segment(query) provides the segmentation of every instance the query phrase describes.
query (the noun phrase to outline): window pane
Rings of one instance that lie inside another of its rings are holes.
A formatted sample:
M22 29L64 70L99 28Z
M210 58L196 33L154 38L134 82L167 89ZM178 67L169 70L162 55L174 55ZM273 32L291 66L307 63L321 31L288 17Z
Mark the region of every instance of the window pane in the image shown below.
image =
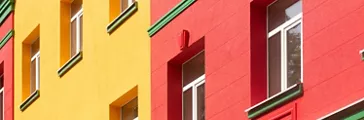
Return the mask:
M281 39L280 32L276 34L268 39L268 50L269 56L268 54L269 76L269 96L271 96L279 92L280 92L281 88Z
M300 0L279 0L275 2L268 7L268 31L270 31L274 29L285 22L285 21L289 21L288 20L302 12L302 1Z
M4 86L4 74L0 74L0 88L3 88Z
M76 30L76 26L77 26L76 20L75 20L71 22L71 44L70 42L71 46L70 44L71 49L70 47L71 51L71 57L73 57L76 53L76 41L77 37L76 39L77 35L75 34L77 34Z
M289 87L301 81L301 24L299 24L287 31L287 73L287 87Z
M31 74L30 83L30 93L33 93L36 89L36 81L35 83L36 79L36 60L32 60L34 61L31 61L31 67L30 65L31 69L31 73L30 71Z
M183 120L192 120L192 89L189 89L183 93Z
M84 15L80 16L80 27L79 25L80 29L80 37L79 35L80 38L80 42L79 40L80 44L79 49L82 50L82 46L83 36L83 16Z
M37 68L38 67L37 73L38 75L38 79L37 83L38 87L37 89L39 89L40 85L40 55L38 58Z
M204 52L201 52L201 53L184 63L183 66L182 70L183 74L183 86L184 86L190 83L196 79L201 76L205 73L205 61Z
M31 46L31 56L33 57L39 50L39 38L33 42Z
M128 1L130 0L121 0L121 12L123 12L128 6Z
M121 116L122 116L122 120L132 120L137 117L138 117L138 98L135 98L122 107Z
M205 88L203 83L202 85L200 85L197 89L197 120L205 120Z
M74 0L71 4L71 19L80 9L81 11L82 5L82 0Z

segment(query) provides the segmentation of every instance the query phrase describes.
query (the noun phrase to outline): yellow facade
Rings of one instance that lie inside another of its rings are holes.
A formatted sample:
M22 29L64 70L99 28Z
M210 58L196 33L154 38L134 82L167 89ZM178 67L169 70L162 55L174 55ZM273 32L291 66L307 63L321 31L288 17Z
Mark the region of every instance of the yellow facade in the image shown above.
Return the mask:
M112 120L109 116L115 116L114 108L123 104L133 97L138 96L138 112L139 120L148 120L151 118L150 111L150 40L146 31L150 24L150 0L138 0L138 10L133 14L113 32L109 34L106 29L110 21L110 0L83 0L83 36L82 59L72 67L62 76L57 75L57 71L64 63L61 57L62 49L61 38L67 36L61 32L62 25L61 21L62 5L66 1L56 0L16 0L15 7L15 17L14 26L15 34L14 53L15 61L14 65L15 69L14 102L14 116L15 120ZM23 53L28 49L25 45L32 38L39 34L40 40L40 96L36 99L23 111L18 108L26 99L30 95L23 92L27 90L25 83L27 75L24 62L30 56Z

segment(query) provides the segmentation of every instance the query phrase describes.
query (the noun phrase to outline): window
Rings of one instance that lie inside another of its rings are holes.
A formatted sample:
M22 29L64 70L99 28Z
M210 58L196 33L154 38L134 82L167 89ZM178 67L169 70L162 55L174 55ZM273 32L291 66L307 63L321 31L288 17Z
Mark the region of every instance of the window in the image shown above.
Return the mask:
M268 93L270 97L282 91L286 90L297 83L302 83L302 0L278 0L268 6L267 10L268 36L267 44L268 54Z
M121 115L120 118L121 116L120 120L138 120L138 99L137 97L135 98L126 104L121 107L120 112Z
M127 13L129 8L133 6L133 4L137 1L135 0L109 0L110 8L109 6L110 13L110 17L109 15L110 21L111 22L115 21L115 20L119 18L121 14L121 16L126 16L123 14Z
M121 9L120 13L121 13L126 10L129 6L131 6L134 1L135 3L135 0L121 0Z
M200 53L189 60L182 65L182 74L183 96L183 120L204 120L205 118L205 89L204 85L205 81L205 71L204 52Z
M122 24L133 14L137 11L137 1L133 0L109 0L109 22L110 22L107 26L107 32L110 34L118 28Z
M30 74L31 78L30 79L30 93L28 94L31 94L37 90L39 90L39 85L40 79L39 75L40 67L40 59L39 42L39 37L36 41L35 40L31 46L31 57Z
M60 77L61 77L71 69L79 62L82 60L83 35L83 10L82 6L83 2L82 0L74 0L71 2L62 1L61 3L60 26L60 35L61 33L60 40L60 67L57 72L59 76Z
M0 76L0 111L1 109L0 114L0 119L3 120L4 118L4 112L5 114L4 109L4 76L3 72Z
M121 96L114 101L109 105L109 120L138 120L138 89L136 85L135 87L126 92L127 93L122 93L122 96Z
M40 35L39 37L40 29L40 25L38 24L34 30L22 41L22 69L21 67L22 73L21 71L22 77L21 81L22 87L22 102L20 106L19 106L21 111L23 111L28 107L34 102L36 101L39 96L40 82Z
M71 4L71 22L70 20L71 26L71 37L70 48L71 50L70 57L72 57L74 56L82 50L82 36L83 28L82 30L83 24L83 15L82 0L74 0Z

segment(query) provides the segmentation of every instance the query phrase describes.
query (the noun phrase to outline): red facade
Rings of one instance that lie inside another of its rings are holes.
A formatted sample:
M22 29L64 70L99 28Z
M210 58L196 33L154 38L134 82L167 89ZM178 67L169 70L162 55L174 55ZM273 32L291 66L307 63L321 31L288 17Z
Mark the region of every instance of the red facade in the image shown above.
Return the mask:
M275 0L196 0L195 2L151 37L151 67L152 75L151 80L152 120L182 120L182 101L181 65L186 61L201 51L205 50L205 74L206 78L205 87L205 107L205 120L240 120L249 119L245 110L267 99L267 70L266 43L267 39L266 22L266 6ZM359 51L364 49L364 0L302 0L303 28L303 95L275 108L253 119L276 119L309 120L317 119L348 105L364 97L364 86L363 82L364 76L364 65ZM152 25L182 0L151 0ZM186 29L189 33L189 42L188 47L181 50L179 44L181 38L180 33Z
M13 46L14 42L13 35L13 23L14 15L12 11L6 18L3 22L0 27L0 37L2 40L2 46L0 49L0 62L2 71L1 71L4 76L3 78L4 82L4 116L4 120L13 120L14 118L14 113L13 115L14 109L14 87L13 89L14 83L14 72L13 74L14 68L14 63L13 65L14 59L14 50Z

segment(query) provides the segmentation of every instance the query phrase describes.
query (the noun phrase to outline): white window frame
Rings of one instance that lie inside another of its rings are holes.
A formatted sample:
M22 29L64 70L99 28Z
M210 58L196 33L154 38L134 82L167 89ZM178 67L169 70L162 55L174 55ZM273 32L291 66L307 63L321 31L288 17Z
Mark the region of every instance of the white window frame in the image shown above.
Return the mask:
M81 25L80 21L81 22L80 18L83 16L83 8L81 4L81 9L73 16L72 16L70 24L71 28L73 26L71 25L74 20L76 20L76 53L75 55L81 51L81 28L80 23ZM70 51L70 54L72 54L71 52L73 51ZM71 32L73 31L69 32L72 34ZM72 42L69 43L72 44ZM71 57L73 57L72 55Z
M280 25L274 29L270 31L268 31L267 42L267 68L268 66L267 73L267 96L268 98L273 96L275 95L270 95L269 90L270 90L269 85L270 80L269 79L269 38L270 38L280 32L281 44L281 88L280 92L286 91L290 86L287 86L287 49L286 51L287 45L287 38L286 40L287 35L286 32L292 28L299 24L301 24L301 69L301 82L303 82L303 33L302 14L302 10L301 13L298 14L289 20ZM267 15L267 29L268 27L268 14ZM268 9L267 8L267 13L268 13ZM272 2L271 6L273 4ZM268 8L270 6L266 7Z
M4 87L5 83L4 85L5 82L3 76L4 78L4 74L3 73L0 77L1 78L3 78L3 87L0 88L0 94L1 92L3 96L2 97L2 98L0 98L1 99L2 99L2 103L1 102L2 106L2 109L1 107L2 111L2 120L5 120L5 113L4 115L5 111L4 112L5 108L4 110L5 105L4 107L5 103L4 105L5 101L5 98L4 100L5 96L4 91Z
M35 82L36 88L35 90L39 90L40 86L39 84L40 82L40 70L39 72L40 68L39 69L40 65L40 61L39 63L40 59L40 51L39 51L34 55L32 56L31 61L31 62L35 61L35 68L36 66L35 74L36 78L34 82ZM32 88L34 86L30 86L32 90ZM31 91L32 93L36 91Z
M205 83L205 74L201 76L190 83L183 87L183 93L188 90L191 89L192 89L192 115L193 119L191 120L197 120L197 105L198 107L197 102L197 88ZM182 96L182 100L183 101L183 98ZM184 103L182 102L182 104ZM183 110L182 111L183 113Z

